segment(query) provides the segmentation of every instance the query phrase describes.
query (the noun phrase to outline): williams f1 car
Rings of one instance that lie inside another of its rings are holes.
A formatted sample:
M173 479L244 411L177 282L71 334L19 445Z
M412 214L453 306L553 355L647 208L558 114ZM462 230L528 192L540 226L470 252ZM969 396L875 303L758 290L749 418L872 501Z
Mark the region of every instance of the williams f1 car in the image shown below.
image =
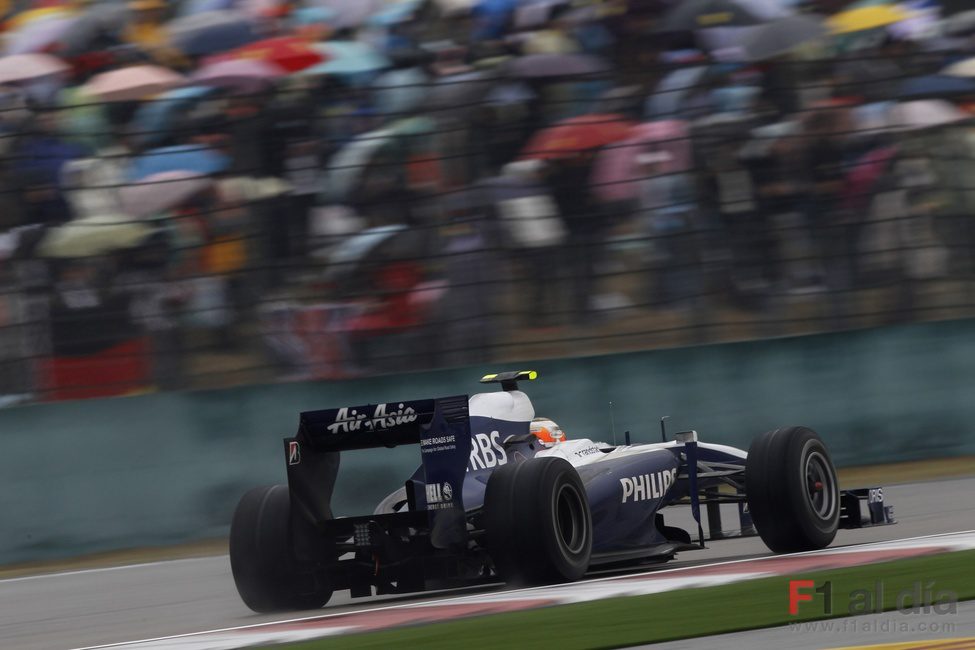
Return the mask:
M534 371L487 375L481 382L501 384L496 392L302 412L296 436L283 440L288 484L253 489L243 496L231 521L230 556L235 583L244 603L257 612L321 608L336 590L349 590L353 597L495 582L526 585L578 580L591 568L673 558L678 551L702 548L706 540L757 534L774 553L820 549L830 544L838 529L894 523L891 507L885 504L882 489L840 490L830 454L818 434L806 427L785 427L757 436L747 452L732 447L701 442L692 430L655 444L616 445L580 438L545 445L529 431L535 408L516 382L536 378ZM342 451L418 444L421 466L370 515L335 518L330 504ZM696 525L690 531L666 524L664 509L679 504L689 505ZM726 531L721 522L720 505L737 505L738 527ZM702 511L707 519L708 536L703 535Z

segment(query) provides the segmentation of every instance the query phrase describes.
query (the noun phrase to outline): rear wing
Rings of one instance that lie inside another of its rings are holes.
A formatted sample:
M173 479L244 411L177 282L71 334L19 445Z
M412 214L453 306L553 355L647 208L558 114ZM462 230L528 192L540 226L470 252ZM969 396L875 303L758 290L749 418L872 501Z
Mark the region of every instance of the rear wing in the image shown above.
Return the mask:
M411 482L413 493L407 497L418 511L427 510L431 541L436 548L446 548L465 543L467 532L462 490L471 446L470 425L467 394L433 399L358 406L302 412L296 436L284 440L288 479L293 508L318 527L333 519L331 500L339 468L341 452L345 451L419 444L424 483Z

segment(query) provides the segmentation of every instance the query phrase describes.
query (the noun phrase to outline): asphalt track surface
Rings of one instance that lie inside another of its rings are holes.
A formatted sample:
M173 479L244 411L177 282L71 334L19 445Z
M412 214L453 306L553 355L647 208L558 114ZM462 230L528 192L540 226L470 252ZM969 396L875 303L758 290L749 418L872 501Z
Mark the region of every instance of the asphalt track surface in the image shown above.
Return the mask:
M96 646L282 620L302 615L269 616L252 614L239 600L233 583L228 556L219 556L24 577L0 581L0 648L7 650L52 650ZM885 490L887 501L893 505L899 525L854 531L840 531L833 547L975 529L975 478L970 478L888 486ZM710 542L706 550L680 554L676 560L659 566L666 568L770 555L758 537ZM339 613L384 604L403 603L464 594L473 590L456 590L412 597L349 599L346 593L337 593L325 609L302 614ZM685 526L690 517L685 511L668 518L668 524ZM731 647L746 647L746 639L739 639ZM709 647L703 639L688 647Z

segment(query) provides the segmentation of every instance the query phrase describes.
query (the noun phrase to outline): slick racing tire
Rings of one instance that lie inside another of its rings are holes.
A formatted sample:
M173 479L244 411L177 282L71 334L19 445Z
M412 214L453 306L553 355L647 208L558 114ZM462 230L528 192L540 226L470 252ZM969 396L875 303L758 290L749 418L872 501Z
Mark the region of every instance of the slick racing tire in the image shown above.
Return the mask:
M840 502L837 476L828 451L819 436L811 429L804 427L792 427L773 430L757 437L750 446L746 463L745 481L747 501L753 522L764 543L774 552L791 552L821 549L829 545L835 537L840 517Z
M584 486L576 470L562 458L537 458L502 466L493 472L487 484L483 508L486 546L499 578L510 584L527 585L546 584L579 580L588 569L592 546L592 518Z
M290 494L287 485L276 485L252 489L241 498L232 520L229 543L232 572L237 589L244 603L255 612L263 613L321 608L331 598L332 591L316 584L311 571L301 569L295 557L292 533Z

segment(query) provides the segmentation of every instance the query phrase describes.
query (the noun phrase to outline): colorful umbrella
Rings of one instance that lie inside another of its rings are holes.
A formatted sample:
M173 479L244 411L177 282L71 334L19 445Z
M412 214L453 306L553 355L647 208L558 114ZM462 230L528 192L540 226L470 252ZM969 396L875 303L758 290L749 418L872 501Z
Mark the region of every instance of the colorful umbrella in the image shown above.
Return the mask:
M971 116L965 113L947 101L941 100L918 100L900 103L892 107L888 116L889 124L892 129L903 130L918 130L943 126L964 121L970 120Z
M120 191L121 204L126 213L134 217L145 218L173 209L214 186L213 178L185 171L171 171L151 175L134 184L123 187Z
M163 139L167 134L173 119L199 101L209 96L215 92L216 88L201 86L191 86L171 90L147 101L139 107L133 118L134 134L143 145L151 144Z
M594 192L603 202L635 199L639 191L639 181L647 175L639 168L638 156L651 151L666 155L662 173L675 173L687 170L691 167L690 139L686 122L678 120L665 120L641 124L631 129L626 139L607 147L599 153L594 163L592 178Z
M709 66L695 66L675 70L662 79L647 100L644 112L647 117L659 119L683 116L695 117L707 111L711 107L703 81L709 70Z
M408 68L384 73L375 79L372 85L376 110L380 113L387 115L394 115L409 112L420 106L426 97L429 90L430 82L426 74L418 68Z
M40 256L51 258L79 258L100 255L137 246L146 240L154 230L148 224L117 216L101 216L77 219L49 230L45 235L39 246Z
M7 28L12 31L19 30L31 24L54 18L60 18L69 15L73 15L73 12L63 7L54 6L52 7L43 7L22 12L16 14L7 22Z
M0 84L21 82L66 72L71 68L58 58L46 54L34 53L8 56L0 58Z
M833 34L845 34L879 28L894 24L909 18L911 14L895 6L887 5L878 5L858 8L842 12L832 16L826 21Z
M182 76L168 69L151 65L137 65L107 72L97 75L90 80L83 87L86 93L105 101L125 101L140 100L169 90L183 84L185 80Z
M592 150L625 139L634 125L619 114L590 114L564 120L554 126L544 129L533 136L522 152L521 159L550 160L572 158L586 151Z
M119 3L105 3L88 7L71 26L70 30L57 42L56 53L60 56L67 58L73 58L97 49L104 48L106 42L120 43L122 33L129 19L129 12L125 4Z
M397 121L383 128L360 135L337 152L330 161L324 179L324 192L333 201L343 201L354 190L359 180L374 158L382 151L388 147L399 145L409 149L411 144L424 143L436 129L436 123L432 119L418 116Z
M29 23L20 29L8 35L6 42L6 54L21 54L45 50L67 35L80 18L76 15L60 13L50 17Z
M821 17L808 14L800 14L783 17L757 28L748 35L742 43L742 47L748 59L752 61L758 61L767 59L791 52L803 44L822 38L828 33Z
M684 0L663 16L660 31L672 32L683 31L694 31L707 28L757 25L763 23L763 17L758 13L751 10L742 3L731 0Z
M204 63L209 64L232 59L247 59L263 61L274 65L288 72L297 72L326 61L326 56L302 39L291 37L277 37L258 41L226 53L217 57L212 57Z
M364 75L382 70L390 66L390 60L370 45L360 41L327 41L313 46L328 57L327 61L304 70L305 74L322 75L331 75L349 77Z
M197 145L177 145L148 151L135 160L127 175L129 180L140 180L156 174L172 171L190 172L199 175L206 175L215 174L226 170L230 164L230 160L224 155L208 147Z
M970 58L958 62L948 67L941 71L941 75L946 75L958 77L975 77L975 58Z
M237 4L237 0L189 0L181 4L179 15L184 16L192 15L214 11L219 11L231 9Z
M254 93L267 88L273 84L274 80L284 76L286 72L275 65L259 60L237 59L219 62L203 67L191 76L191 81L200 85L232 89L247 94Z
M338 29L353 28L361 26L372 15L385 5L383 0L313 0L309 5L327 8L335 13L329 24Z
M254 42L259 38L249 18L239 12L225 10L191 14L171 21L167 26L170 43L176 48L191 56L205 56L236 49Z

